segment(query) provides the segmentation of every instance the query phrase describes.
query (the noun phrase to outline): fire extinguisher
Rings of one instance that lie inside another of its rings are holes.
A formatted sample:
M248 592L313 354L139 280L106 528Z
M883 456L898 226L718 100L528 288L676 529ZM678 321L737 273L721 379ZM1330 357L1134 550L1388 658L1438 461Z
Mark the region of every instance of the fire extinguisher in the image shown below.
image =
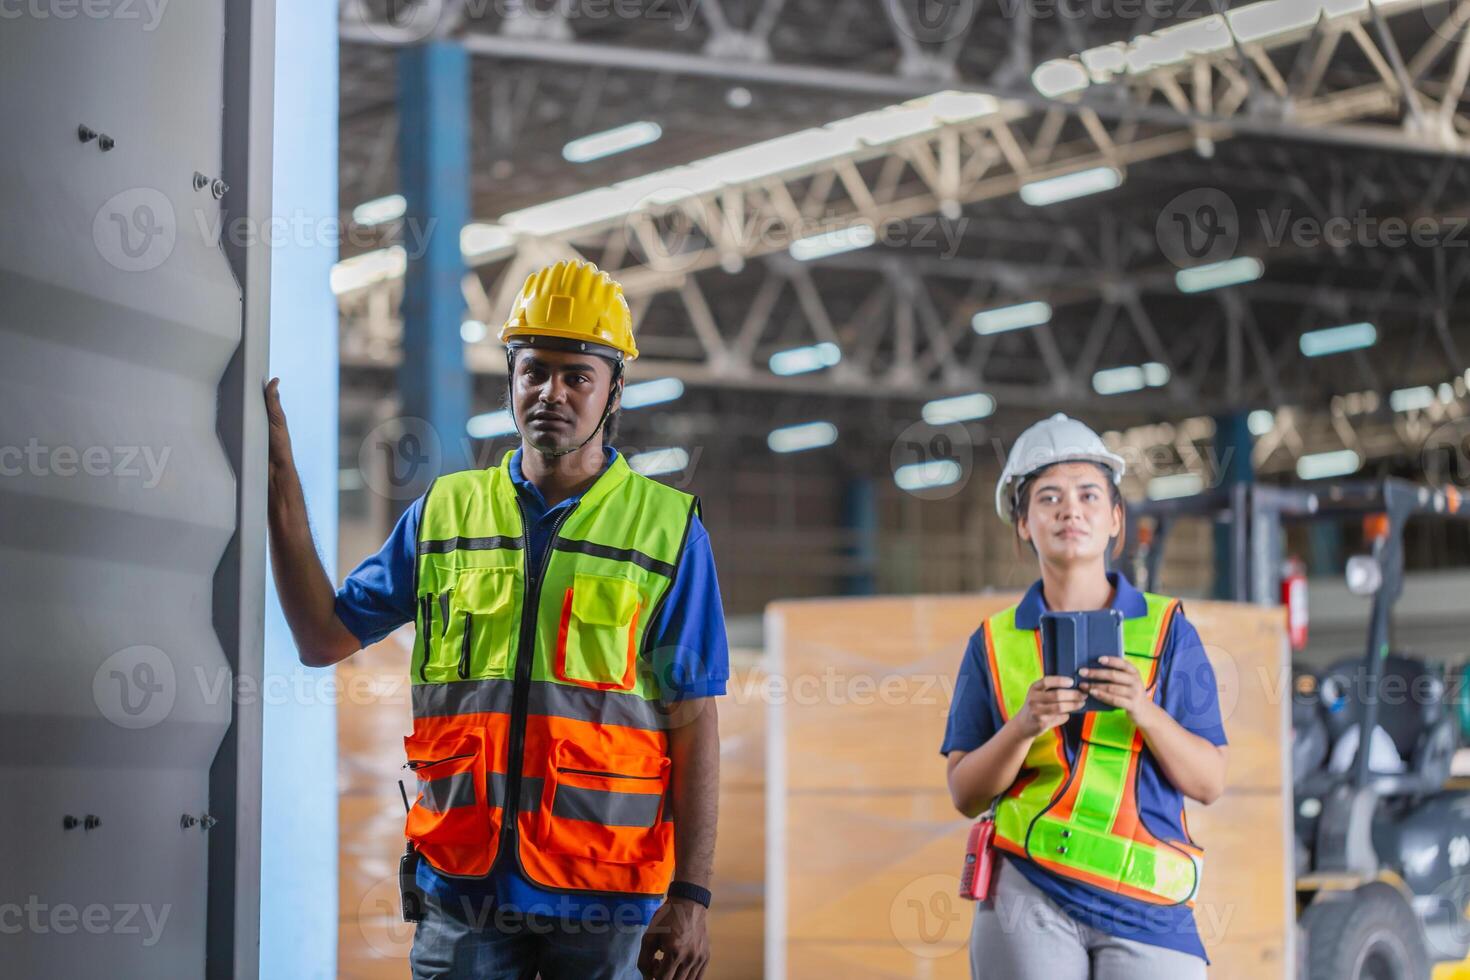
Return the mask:
M1291 557L1283 563L1281 575L1281 603L1285 610L1289 640L1292 651L1301 651L1307 644L1309 619L1308 606L1308 590L1304 564L1299 558Z

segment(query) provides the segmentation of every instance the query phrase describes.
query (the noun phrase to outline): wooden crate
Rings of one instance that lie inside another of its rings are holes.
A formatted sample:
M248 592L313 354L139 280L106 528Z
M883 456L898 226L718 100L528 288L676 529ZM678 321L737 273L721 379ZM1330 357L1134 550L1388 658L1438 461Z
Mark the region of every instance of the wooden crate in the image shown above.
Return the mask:
M766 610L767 667L787 693L768 706L767 787L766 977L921 977L930 980L968 977L967 943L973 907L957 898L958 867L968 823L949 802L940 747L957 669L967 640L984 617L1016 601L1013 595L807 600L775 603ZM1279 610L1192 600L1186 612L1198 628L1216 671L1231 754L1230 789L1212 808L1189 807L1190 828L1208 854L1197 918L1216 980L1285 977L1293 954L1290 812L1286 751L1289 729L1289 666Z

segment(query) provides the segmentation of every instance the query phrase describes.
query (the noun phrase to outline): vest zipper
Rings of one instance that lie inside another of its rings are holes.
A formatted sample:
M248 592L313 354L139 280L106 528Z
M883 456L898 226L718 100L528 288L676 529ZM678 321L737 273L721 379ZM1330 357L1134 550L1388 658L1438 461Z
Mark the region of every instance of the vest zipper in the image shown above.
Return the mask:
M652 780L657 781L662 777L656 776L637 776L612 772L581 769L575 768L557 767L556 772L623 779Z
M545 573L561 527L578 505L579 501L571 505L553 524L550 537L533 583L528 579L524 597L514 681L508 759L507 795L503 809L501 848L510 847L517 869L520 865L517 841L521 786L523 780L525 729L528 712L529 690L535 647L539 597ZM522 521L521 551L524 562L529 556L529 524L524 506L517 495L516 502Z
M414 770L446 762L470 758L474 757L474 753L464 753L434 760L410 760L403 765L402 768Z
M469 675L472 632L472 613L467 611L464 615L464 629L461 653L458 668L458 672L461 679L467 679Z

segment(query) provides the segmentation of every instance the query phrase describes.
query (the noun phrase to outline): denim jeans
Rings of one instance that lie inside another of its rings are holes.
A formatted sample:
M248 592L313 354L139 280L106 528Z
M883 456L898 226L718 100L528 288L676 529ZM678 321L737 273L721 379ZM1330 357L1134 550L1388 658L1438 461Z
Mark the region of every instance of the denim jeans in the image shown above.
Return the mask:
M524 913L505 907L456 898L443 901L431 894L423 896L425 917L416 928L410 959L413 980L444 978L483 980L533 980L539 975L544 980L642 980L636 963L646 926L641 923L605 918L582 921Z

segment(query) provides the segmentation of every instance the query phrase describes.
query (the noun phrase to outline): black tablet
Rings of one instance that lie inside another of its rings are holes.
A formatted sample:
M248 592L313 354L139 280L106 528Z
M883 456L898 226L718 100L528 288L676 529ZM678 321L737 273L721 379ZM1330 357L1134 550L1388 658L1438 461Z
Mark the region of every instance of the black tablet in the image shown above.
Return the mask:
M1098 666L1100 658L1109 656L1122 658L1123 652L1123 616L1117 609L1078 612L1044 612L1041 617L1043 665L1046 675L1071 676L1078 685L1085 679L1079 672L1082 668ZM1082 711L1101 711L1114 710L1112 706L1089 695Z

